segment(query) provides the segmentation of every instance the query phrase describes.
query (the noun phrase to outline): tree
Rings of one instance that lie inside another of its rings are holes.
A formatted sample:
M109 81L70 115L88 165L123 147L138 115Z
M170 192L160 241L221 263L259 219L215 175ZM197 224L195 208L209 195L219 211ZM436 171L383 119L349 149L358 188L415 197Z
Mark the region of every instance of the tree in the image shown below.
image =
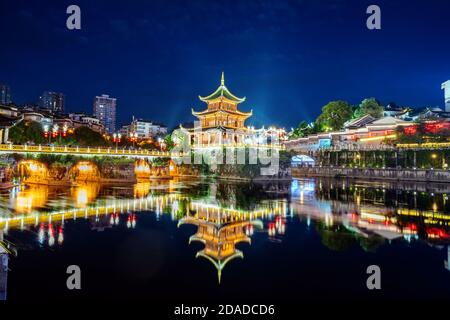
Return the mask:
M308 123L305 121L301 121L297 127L297 128L294 129L291 135L292 138L298 138L303 137L307 135Z
M311 124L308 130L308 135L310 134L314 134L318 133L323 132L323 125L321 124L317 121L316 121Z
M374 98L365 98L356 109L354 113L354 118L359 118L366 115L370 115L375 118L381 118L383 115L384 109L378 101Z
M297 128L294 129L290 135L290 138L293 139L298 138L305 137L309 135L318 133L322 131L322 125L316 121L308 124L306 121L301 121Z
M140 148L148 150L158 150L158 148L154 141L150 140L145 140L140 142L139 141L138 145Z
M44 138L42 126L38 122L32 121L26 122L21 120L21 122L12 127L9 131L9 139L15 144L22 144L29 143L40 144L45 143L45 138Z
M338 101L332 101L330 102L322 108L322 112L316 120L316 123L322 127L326 131L334 130L338 130L342 129L345 122L351 119L352 115L352 109L348 102L340 100Z
M170 162L170 158L166 157L157 157L159 158L154 158L152 161L152 165L157 166L167 166Z
M9 129L9 139L12 143L17 144L22 144L26 142L26 138L24 132L25 130L23 122L22 122L18 124Z
M166 150L171 151L174 147L175 145L171 135L166 135L164 138L164 142L166 146Z
M108 145L108 143L104 137L99 133L87 127L83 126L80 127L75 129L74 132L74 137L79 146L104 146Z

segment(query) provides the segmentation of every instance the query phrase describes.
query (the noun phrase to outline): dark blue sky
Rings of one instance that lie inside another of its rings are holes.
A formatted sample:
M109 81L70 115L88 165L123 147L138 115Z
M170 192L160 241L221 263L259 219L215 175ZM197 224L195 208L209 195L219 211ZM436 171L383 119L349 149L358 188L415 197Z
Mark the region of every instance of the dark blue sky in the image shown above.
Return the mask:
M0 0L0 81L11 85L14 100L18 103L33 102L45 89L66 93L66 110L91 112L94 95L106 93L118 98L118 123L126 122L133 115L165 122L170 126L194 119L190 112L192 106L199 111L205 107L196 96L210 94L219 84L221 71L225 70L226 84L235 95L248 97L240 108L245 111L253 109L254 115L247 124L274 124L290 128L303 119L312 121L328 101L340 98L356 104L363 98L374 96L384 103L390 102L417 107L443 105L443 94L439 85L450 77L450 3L446 0L410 1L402 0L377 1L311 0L284 1L280 0L236 0L230 1L198 0L58 1ZM70 31L65 28L67 7L70 3L80 5L82 13L82 31ZM366 28L366 9L369 4L379 4L382 11L382 31L371 31Z

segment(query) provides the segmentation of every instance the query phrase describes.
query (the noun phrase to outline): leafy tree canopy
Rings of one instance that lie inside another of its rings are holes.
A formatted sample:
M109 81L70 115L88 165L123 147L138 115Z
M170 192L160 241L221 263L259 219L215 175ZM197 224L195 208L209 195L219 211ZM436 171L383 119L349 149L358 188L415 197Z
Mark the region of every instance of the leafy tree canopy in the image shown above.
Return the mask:
M166 150L170 151L174 148L175 144L173 140L171 135L167 135L164 137L164 141L166 146Z
M45 143L46 139L44 138L42 126L38 122L32 121L26 122L21 120L21 122L12 127L9 131L9 139L12 143L16 144L20 144L31 143L40 144Z
M83 146L104 146L108 145L108 141L99 133L87 127L83 126L82 127L76 128L74 131L74 138L77 142L78 145Z
M374 98L365 98L359 105L356 109L354 113L354 118L359 118L366 115L370 115L375 118L381 118L383 115L384 109L382 105Z
M352 108L349 103L345 101L340 100L338 101L332 101L330 102L322 108L322 112L316 120L317 124L321 126L325 131L337 130L341 130L345 122L351 119L352 115Z

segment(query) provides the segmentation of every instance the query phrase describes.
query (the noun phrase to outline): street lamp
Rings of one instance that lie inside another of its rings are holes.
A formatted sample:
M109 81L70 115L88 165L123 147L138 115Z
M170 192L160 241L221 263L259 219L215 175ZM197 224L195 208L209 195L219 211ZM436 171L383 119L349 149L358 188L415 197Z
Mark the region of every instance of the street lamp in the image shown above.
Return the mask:
M43 127L44 133L44 138L47 139L48 137L48 143L50 143L50 142L49 126L48 125L44 125Z
M436 163L438 166L440 161L437 161L438 158L439 160L439 155L435 153L433 153L431 154L432 162L432 163L434 167ZM445 156L442 156L442 169L446 169L448 166L448 165L445 160Z
M160 136L158 139L158 143L160 147L161 151L165 150L165 143L164 138L163 140Z
M119 133L114 133L113 136L113 142L117 143L116 144L116 150L118 147L118 143L120 143L121 139L121 134Z
M62 137L66 137L68 128L67 124L64 124L62 128L62 132L58 130L60 129L58 128L60 127L56 126L57 133L59 136L59 141L60 145L62 141Z
M59 126L56 124L54 124L52 131L52 137L55 138L59 135L58 134Z
M135 143L137 140L138 135L137 132L132 132L130 135L130 140L133 144L133 150L135 146Z

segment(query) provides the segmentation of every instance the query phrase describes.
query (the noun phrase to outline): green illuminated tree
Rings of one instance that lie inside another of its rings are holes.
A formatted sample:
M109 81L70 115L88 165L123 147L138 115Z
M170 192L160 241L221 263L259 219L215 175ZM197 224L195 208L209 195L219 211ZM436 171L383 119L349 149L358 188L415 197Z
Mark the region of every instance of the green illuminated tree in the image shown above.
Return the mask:
M301 121L299 125L292 132L290 136L290 138L294 138L292 139L298 138L305 137L312 134L318 133L322 131L322 125L316 121L308 124L306 121Z
M76 129L75 128L74 134L74 138L76 142L79 146L106 146L108 145L108 141L99 133L87 127L83 126Z
M167 151L171 151L174 147L175 145L171 135L166 135L164 138L165 146L166 144L166 149Z
M370 115L375 118L381 118L383 115L384 109L382 105L374 98L365 98L359 105L356 109L353 116L355 118L359 118L366 115Z
M332 101L330 102L322 108L322 112L316 120L316 123L321 126L323 130L328 131L334 130L338 130L342 129L345 122L351 119L352 115L352 109L349 103L345 101L340 100L338 101Z
M45 143L45 138L44 138L42 126L37 122L33 121L27 122L23 121L12 127L9 131L9 139L12 143L16 144L33 143L38 144Z

